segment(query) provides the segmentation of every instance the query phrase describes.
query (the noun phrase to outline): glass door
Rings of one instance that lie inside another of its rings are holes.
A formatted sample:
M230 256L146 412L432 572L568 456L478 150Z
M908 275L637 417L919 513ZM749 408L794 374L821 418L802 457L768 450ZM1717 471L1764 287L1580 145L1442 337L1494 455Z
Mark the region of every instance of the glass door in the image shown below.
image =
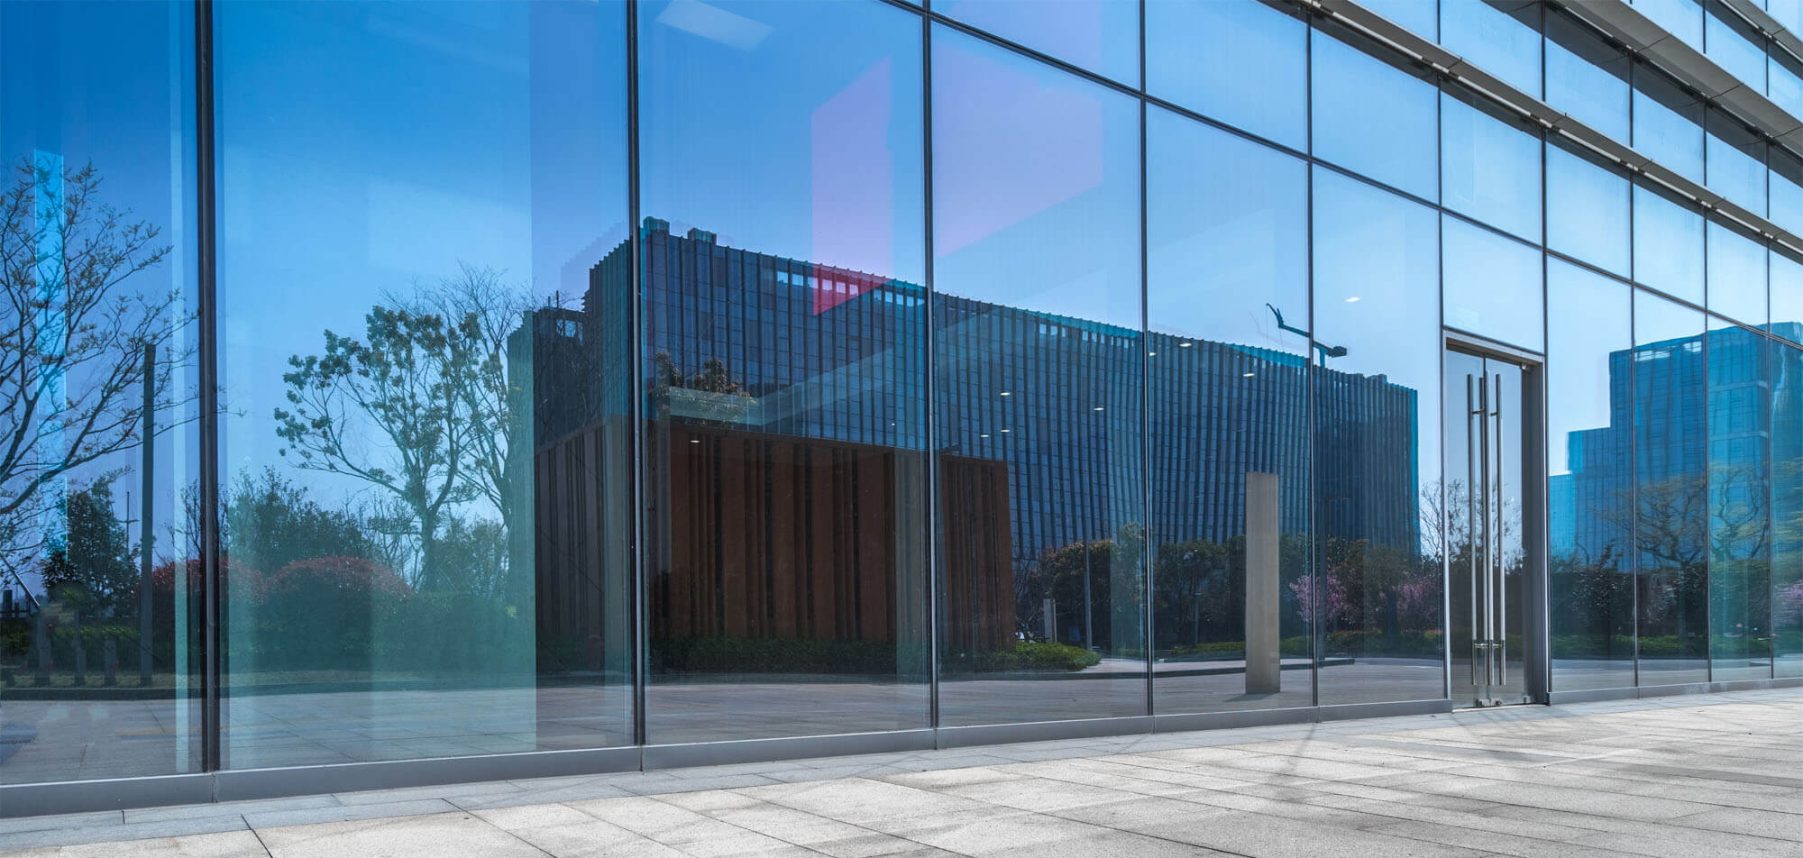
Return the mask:
M1525 666L1528 561L1523 534L1523 490L1529 465L1523 454L1523 366L1506 360L1449 349L1446 357L1445 392L1446 484L1442 497L1445 508L1445 544L1449 567L1451 692L1456 705L1487 706L1530 702Z

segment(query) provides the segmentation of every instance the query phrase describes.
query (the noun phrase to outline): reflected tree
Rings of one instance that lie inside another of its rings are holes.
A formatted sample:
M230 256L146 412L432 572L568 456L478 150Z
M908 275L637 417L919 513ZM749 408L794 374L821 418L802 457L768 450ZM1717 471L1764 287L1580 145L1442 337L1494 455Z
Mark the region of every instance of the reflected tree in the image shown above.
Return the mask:
M387 500L385 522L409 536L417 547L412 584L418 590L467 589L453 573L446 538L461 505L487 499L504 523L509 521L516 477L509 451L515 427L509 402L512 395L504 362L506 339L529 305L503 285L497 271L463 266L458 275L422 289L413 298L392 298L367 312L361 338L326 330L321 354L291 357L284 377L288 407L274 410L284 454L300 468L352 477L378 490Z
M73 472L144 444L147 414L173 409L193 400L194 390L175 390L172 367L187 362L193 352L176 337L195 318L178 289L126 288L135 276L158 265L172 252L158 228L104 202L102 174L91 165L73 169L25 160L16 167L14 180L0 194L0 414L0 550L15 570L22 556L60 548L46 543L60 537L37 525L64 500L59 491ZM180 424L163 420L155 435Z

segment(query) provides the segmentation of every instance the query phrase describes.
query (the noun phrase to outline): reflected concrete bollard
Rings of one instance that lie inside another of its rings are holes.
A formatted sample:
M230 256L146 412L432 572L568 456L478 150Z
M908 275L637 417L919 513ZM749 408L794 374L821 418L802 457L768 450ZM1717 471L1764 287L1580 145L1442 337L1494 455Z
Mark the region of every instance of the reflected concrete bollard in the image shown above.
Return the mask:
M1245 618L1246 694L1274 694L1280 691L1281 675L1279 527L1280 509L1280 489L1277 474L1250 472L1246 476L1246 523Z

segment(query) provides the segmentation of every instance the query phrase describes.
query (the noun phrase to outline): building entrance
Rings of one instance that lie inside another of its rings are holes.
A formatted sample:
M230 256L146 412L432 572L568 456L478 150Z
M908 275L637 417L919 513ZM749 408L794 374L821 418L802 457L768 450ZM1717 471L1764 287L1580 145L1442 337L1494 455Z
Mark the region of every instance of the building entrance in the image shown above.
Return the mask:
M1534 663L1527 618L1531 605L1530 577L1539 567L1530 556L1532 541L1525 538L1525 487L1536 485L1536 461L1524 451L1524 388L1533 367L1516 361L1448 348L1445 365L1445 539L1449 566L1450 692L1456 706L1490 706L1531 702L1529 669Z

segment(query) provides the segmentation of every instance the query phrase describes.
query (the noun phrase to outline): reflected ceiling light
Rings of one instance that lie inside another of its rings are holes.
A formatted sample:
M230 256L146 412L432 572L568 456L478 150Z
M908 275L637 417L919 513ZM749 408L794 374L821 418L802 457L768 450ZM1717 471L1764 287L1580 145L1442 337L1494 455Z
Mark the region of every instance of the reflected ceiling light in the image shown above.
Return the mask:
M1004 397L1008 397L1012 395L1012 391L1001 391L998 396Z
M980 434L980 438L985 439L991 438L990 437L990 435L986 433L982 433L984 434Z
M1256 373L1254 372L1246 372L1241 376L1245 378L1250 378L1255 377Z
M1096 412L1101 412L1105 410L1105 407L1101 406L1095 406L1092 410Z
M689 442L691 444L697 444L701 443L699 439L690 439Z
M1185 341L1178 344L1180 348L1189 348L1193 346L1193 342Z
M1351 296L1345 299L1345 303L1356 303L1361 300L1360 296Z
M1158 353L1154 351L1152 352L1148 352L1148 356L1151 357L1155 357Z
M1000 432L1005 434L1011 432L1011 429L1003 428L1005 429L1000 430Z

